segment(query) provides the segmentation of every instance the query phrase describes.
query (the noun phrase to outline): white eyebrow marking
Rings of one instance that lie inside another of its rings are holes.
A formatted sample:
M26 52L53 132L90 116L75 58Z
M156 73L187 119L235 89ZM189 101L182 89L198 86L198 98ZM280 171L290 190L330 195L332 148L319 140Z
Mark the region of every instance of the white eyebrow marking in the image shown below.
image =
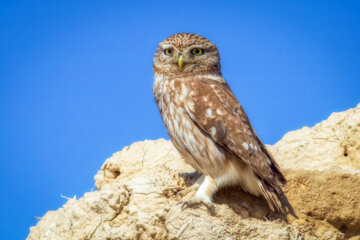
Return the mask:
M160 47L164 49L169 48L173 48L173 46L169 44L163 43L162 44L161 42Z

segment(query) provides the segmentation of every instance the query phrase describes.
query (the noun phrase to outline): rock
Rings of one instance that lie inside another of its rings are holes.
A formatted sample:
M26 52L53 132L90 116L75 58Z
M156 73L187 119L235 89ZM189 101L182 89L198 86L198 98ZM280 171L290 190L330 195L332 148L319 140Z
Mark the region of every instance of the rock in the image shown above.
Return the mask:
M86 193L80 200L73 199L69 199L63 207L56 211L48 211L34 229L33 227L30 234L28 237L29 240L36 239L50 239L54 240L61 239L99 239L99 228L106 228L117 215L121 213L124 206L128 204L132 192L124 186L117 185L111 187L107 186L101 191Z
M291 131L284 135L282 139L273 146L268 146L274 156L282 168L287 169L294 169L332 171L342 173L360 173L360 103L356 108L348 110L344 112L336 113L331 114L328 119L317 124L313 128L305 127L296 131Z
M334 113L326 120L311 128L305 127L299 130L287 133L275 146L267 146L283 170L288 182L284 189L285 194L292 205L298 218L289 215L285 216L270 211L264 199L252 196L242 191L240 187L222 189L214 197L216 214L212 216L204 206L182 210L178 202L189 199L196 191L186 191L199 176L180 156L169 141L163 140L137 142L117 153L107 160L95 177L95 186L99 191L87 193L78 200L70 198L63 207L56 211L49 211L35 227L31 227L28 239L106 239L110 240L123 239L287 239L319 239L334 240L360 238L360 104L356 108L340 113Z

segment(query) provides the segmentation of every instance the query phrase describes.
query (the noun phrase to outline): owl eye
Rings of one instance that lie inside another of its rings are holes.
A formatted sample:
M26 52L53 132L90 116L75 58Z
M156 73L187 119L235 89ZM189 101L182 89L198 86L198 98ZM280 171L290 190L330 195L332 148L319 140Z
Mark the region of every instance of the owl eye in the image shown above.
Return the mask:
M194 55L199 56L203 54L204 52L204 50L200 48L195 48L191 50L191 53Z
M173 51L173 49L171 48L166 49L164 51L165 55L171 55Z

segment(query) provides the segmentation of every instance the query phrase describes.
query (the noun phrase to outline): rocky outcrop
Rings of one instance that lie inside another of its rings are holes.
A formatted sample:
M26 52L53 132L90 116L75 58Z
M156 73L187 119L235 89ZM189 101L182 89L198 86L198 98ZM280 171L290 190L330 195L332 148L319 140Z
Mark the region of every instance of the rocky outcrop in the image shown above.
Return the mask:
M182 210L178 202L189 199L196 191L186 191L199 175L182 159L170 142L162 139L135 143L107 159L95 177L95 187L99 190L88 193L78 200L70 198L65 205L56 211L49 211L35 227L31 227L28 239L110 239L246 239L360 239L360 104L356 108L340 113L334 113L326 120L311 128L307 127L288 133L275 146L267 146L281 167L288 181L284 191L298 218L289 215L285 216L270 211L264 199L248 195L239 188L228 188L220 190L214 197L216 214L212 216L204 206Z
M272 152L276 159L283 169L295 169L327 171L342 173L360 174L360 103L356 108L348 110L344 112L336 113L331 114L328 119L317 124L313 128L305 127L296 131L291 131L284 135L282 139L273 146L268 146Z

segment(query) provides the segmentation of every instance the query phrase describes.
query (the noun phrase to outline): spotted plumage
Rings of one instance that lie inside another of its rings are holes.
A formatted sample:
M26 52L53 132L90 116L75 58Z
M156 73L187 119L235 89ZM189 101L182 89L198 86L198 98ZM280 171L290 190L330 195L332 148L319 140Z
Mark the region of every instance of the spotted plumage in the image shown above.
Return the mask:
M262 195L267 201L271 209L284 210L279 198L282 193L280 186L286 182L277 164L261 142L251 125L245 112L221 74L220 59L216 45L200 35L185 33L180 33L171 36L160 43L154 57L154 79L153 92L164 123L171 140L174 145L187 162L205 176L204 180L191 203L204 203L209 207L213 194L221 187L232 185L240 185L246 191L257 196Z

